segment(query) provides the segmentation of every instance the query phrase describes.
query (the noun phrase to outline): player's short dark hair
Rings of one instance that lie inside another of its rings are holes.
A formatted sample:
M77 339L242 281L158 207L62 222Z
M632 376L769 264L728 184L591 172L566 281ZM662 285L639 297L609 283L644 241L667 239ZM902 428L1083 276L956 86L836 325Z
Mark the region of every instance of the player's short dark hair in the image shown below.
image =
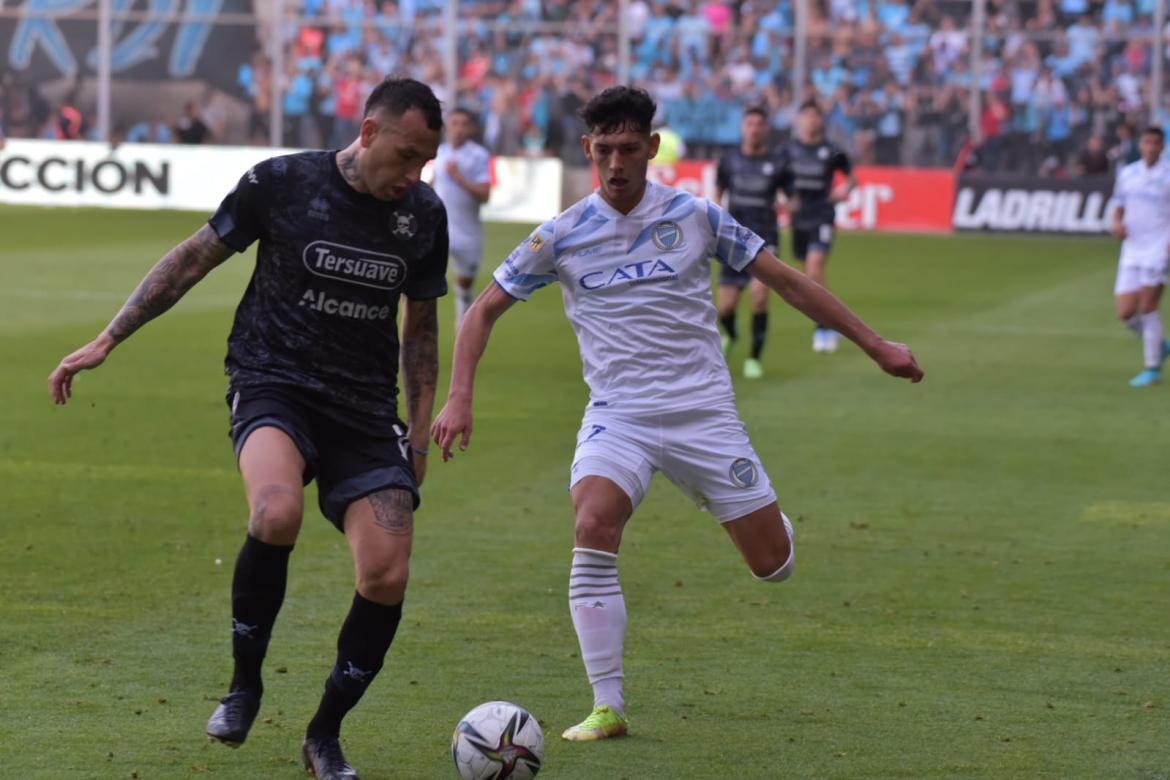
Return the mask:
M606 134L619 132L626 129L648 134L651 130L653 119L657 109L656 103L645 89L620 85L608 88L591 98L580 111L580 116L590 133Z
M394 118L398 118L411 109L419 109L423 115L428 128L435 131L441 130L443 125L441 104L429 86L414 79L387 77L373 89L365 104L364 116L368 117L381 108Z
M1158 139L1164 141L1165 139L1165 135L1164 131L1161 127L1154 125L1149 125L1143 131L1143 135L1152 135L1158 137Z
M823 111L819 103L814 99L810 98L802 102L799 107L798 112L803 112L806 110L815 110L818 114L823 116Z
M767 120L768 116L768 113L766 109L762 104L754 103L746 106L743 112L744 117L755 115Z
M460 115L464 116L472 122L473 124L478 125L478 117L476 113L466 107L458 106L449 111L449 116Z

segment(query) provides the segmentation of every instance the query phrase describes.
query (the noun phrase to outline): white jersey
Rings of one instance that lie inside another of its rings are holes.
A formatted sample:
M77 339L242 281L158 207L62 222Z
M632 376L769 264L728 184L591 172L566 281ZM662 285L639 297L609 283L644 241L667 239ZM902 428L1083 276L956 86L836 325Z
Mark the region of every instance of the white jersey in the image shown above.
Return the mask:
M1147 255L1164 259L1170 248L1170 166L1163 159L1149 167L1144 160L1138 160L1119 169L1113 195L1118 205L1124 208L1124 223L1127 235L1122 247L1122 257L1140 258Z
M483 239L483 227L480 218L480 204L471 193L454 179L448 171L449 163L454 162L462 176L473 184L490 183L490 153L481 145L469 140L456 148L445 142L439 146L434 163L434 188L447 209L450 246L455 247L479 246Z
M626 216L615 210L596 192L541 226L505 260L493 275L497 283L511 296L526 301L534 290L559 280L565 309L578 339L586 383L590 389L590 406L632 415L697 409L734 401L732 384L722 350L711 293L711 256L738 271L749 266L765 242L712 202L671 187L649 182L641 202Z

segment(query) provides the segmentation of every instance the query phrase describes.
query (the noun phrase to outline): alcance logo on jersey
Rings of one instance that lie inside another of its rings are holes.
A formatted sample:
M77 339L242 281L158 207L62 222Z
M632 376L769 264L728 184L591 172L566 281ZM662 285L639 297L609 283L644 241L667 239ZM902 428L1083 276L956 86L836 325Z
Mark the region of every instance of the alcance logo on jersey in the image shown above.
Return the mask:
M388 290L396 289L403 283L406 273L406 265L402 258L396 256L319 240L306 245L303 254L305 268L315 275L358 285Z

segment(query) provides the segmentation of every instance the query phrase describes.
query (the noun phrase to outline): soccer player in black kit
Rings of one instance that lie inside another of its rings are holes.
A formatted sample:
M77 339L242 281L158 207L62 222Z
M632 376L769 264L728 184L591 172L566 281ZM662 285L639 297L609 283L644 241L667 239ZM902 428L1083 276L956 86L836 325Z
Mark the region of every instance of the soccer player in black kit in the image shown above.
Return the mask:
M309 723L302 750L306 767L323 780L357 777L340 750L339 727L382 666L401 617L413 531L413 513L418 505L438 371L436 299L446 293L447 229L444 207L429 186L418 182L423 165L436 154L442 125L440 104L428 86L410 79L386 79L370 93L358 138L342 151L302 153L268 159L247 171L207 224L160 259L101 335L63 360L48 380L54 401L66 403L75 373L100 365L114 347L166 310L213 268L259 240L256 268L235 315L226 362L232 436L250 510L247 536L236 562L232 587L232 643L235 666L230 688L206 726L207 735L234 747L243 743L259 709L262 692L261 666L285 590L289 558L303 519L303 485L317 478L322 512L347 538L355 564L356 592L338 638L336 659L317 711ZM397 414L397 376L400 360L407 406L406 423ZM404 301L401 341L396 326L400 299Z
M719 159L716 175L716 203L722 203L726 192L728 199L726 207L734 219L764 239L766 248L778 254L779 235L776 210L777 194L782 188L781 169L767 144L768 124L766 111L761 106L750 106L745 109L741 124L741 147ZM746 271L737 271L721 263L716 304L723 331L723 349L726 356L738 338L736 310L742 291L751 285L752 339L750 356L745 360L743 371L745 377L751 379L763 377L763 370L759 360L765 343L768 324L768 288Z
M824 137L824 116L818 104L810 99L801 105L796 122L796 135L782 150L779 163L790 215L794 258L804 264L806 275L827 289L825 268L835 232L835 205L845 200L857 185L849 158L845 152ZM838 333L818 323L814 331L813 350L819 352L833 352L837 349ZM847 177L847 184L835 187L834 180L838 171Z

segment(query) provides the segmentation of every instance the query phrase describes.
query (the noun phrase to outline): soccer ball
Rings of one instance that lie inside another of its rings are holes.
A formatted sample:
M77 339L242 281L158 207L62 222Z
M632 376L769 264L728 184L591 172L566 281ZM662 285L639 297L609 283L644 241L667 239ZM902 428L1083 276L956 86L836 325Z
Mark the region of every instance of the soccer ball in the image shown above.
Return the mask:
M544 741L542 730L536 719L522 707L503 701L493 701L479 705L466 714L457 725L452 737L452 755L457 770L462 780L526 780L537 774L543 761Z

